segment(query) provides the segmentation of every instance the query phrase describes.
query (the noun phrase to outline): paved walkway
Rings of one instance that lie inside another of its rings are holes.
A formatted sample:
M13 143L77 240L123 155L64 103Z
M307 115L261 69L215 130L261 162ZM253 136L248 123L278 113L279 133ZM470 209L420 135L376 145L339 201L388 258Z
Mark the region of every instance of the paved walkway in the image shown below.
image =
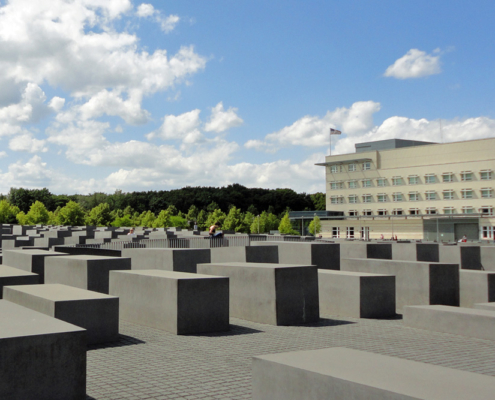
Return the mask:
M319 323L305 326L281 327L254 323L232 318L230 333L178 336L166 332L121 321L121 340L109 346L93 346L88 352L87 400L125 399L251 399L251 356L340 346L495 376L495 342L404 327L401 320L374 320L343 318L324 316Z

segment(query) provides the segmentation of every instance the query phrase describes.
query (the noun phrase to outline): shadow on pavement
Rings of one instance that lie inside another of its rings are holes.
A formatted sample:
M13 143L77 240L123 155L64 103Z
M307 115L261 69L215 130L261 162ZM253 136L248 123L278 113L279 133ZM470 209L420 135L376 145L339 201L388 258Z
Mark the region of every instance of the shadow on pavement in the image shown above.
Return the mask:
M147 343L143 341L133 337L121 334L119 336L119 341L98 344L94 344L88 345L87 349L88 351L102 349L107 348L120 347L132 345L142 344Z

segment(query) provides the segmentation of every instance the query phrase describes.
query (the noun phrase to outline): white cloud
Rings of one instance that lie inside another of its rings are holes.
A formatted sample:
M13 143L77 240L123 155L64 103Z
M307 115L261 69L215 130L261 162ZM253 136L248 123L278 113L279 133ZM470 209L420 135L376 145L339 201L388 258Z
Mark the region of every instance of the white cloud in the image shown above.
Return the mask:
M56 96L52 98L48 104L48 106L56 112L62 111L61 110L65 104L65 99Z
M161 29L166 33L168 33L172 31L176 26L180 19L177 15L170 15L160 21L161 25Z
M215 132L219 133L227 130L233 127L241 126L244 122L237 114L238 109L231 107L226 111L225 111L223 106L223 102L219 102L216 106L212 108L211 116L209 122L205 126L205 131L210 132Z
M29 132L24 134L18 135L13 138L9 141L9 148L14 151L23 152L35 153L42 152L47 152L48 148L45 146L47 141L35 139Z
M2 158L7 157L7 153L4 151L0 151L0 158Z
M199 108L177 116L173 115L167 115L164 117L164 121L162 125L158 130L147 135L148 140L157 137L166 140L185 140L189 137L188 142L193 137L200 141L202 136L198 129L201 122L199 116L200 112Z
M487 117L481 117L464 119L442 120L413 119L404 117L395 116L387 119L380 125L361 135L345 137L336 140L335 147L335 151L331 154L342 154L355 152L355 143L371 141L383 140L395 138L435 142L449 142L480 139L494 136L495 128L495 120Z
M323 118L315 116L306 116L296 121L292 125L287 126L276 132L267 134L264 141L248 141L244 147L255 149L272 152L275 146L295 146L318 147L324 146L328 144L329 128L336 128L349 135L354 135L363 133L373 128L373 114L380 110L380 104L372 101L355 102L350 108L338 108L333 111L328 111Z
M138 15L136 16L143 18L152 16L155 12L153 5L145 3L143 3L138 6L136 14Z
M440 63L440 55L430 55L423 51L416 49L411 49L402 57L395 61L392 65L388 67L384 74L387 77L393 77L399 79L418 78L440 73L441 72ZM439 52L438 48L435 53Z

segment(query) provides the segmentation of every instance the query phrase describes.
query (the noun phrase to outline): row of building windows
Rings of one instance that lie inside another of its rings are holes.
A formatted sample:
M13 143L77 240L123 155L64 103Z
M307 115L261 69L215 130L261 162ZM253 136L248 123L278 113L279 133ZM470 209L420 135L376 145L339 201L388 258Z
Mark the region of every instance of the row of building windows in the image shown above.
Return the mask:
M419 208L411 208L406 211L401 208L396 208L390 211L386 209L378 209L375 214L379 216L394 215L435 215L441 212L435 207L428 207L424 210L423 214ZM464 206L458 210L453 207L443 207L443 214L458 214L459 212L463 214L473 214L478 213L486 215L493 215L493 206L482 206L477 210L471 206ZM366 209L361 212L363 216L374 216L373 211L369 209ZM360 216L359 211L355 210L351 210L348 212L349 216Z
M423 183L428 184L438 183L437 176L434 174L426 174L422 183L419 175L410 175L406 178L409 185L414 185ZM361 187L372 187L372 179L363 179L359 180L347 180L348 188L359 188L359 182L361 182ZM441 174L441 182L447 183L456 181L454 174L449 172ZM474 173L471 171L465 171L461 173L461 181L474 181ZM480 172L480 180L489 180L493 179L493 171L489 170L484 170ZM406 181L402 176L396 176L391 179L392 186L397 186L404 185ZM330 189L335 190L344 188L344 181L332 181L330 184ZM376 178L376 186L381 187L389 186L388 178Z
M342 233L340 227L332 227L332 238L339 238L344 237L344 231L345 233L345 238L352 239L356 238L358 232L360 233L360 238L365 239L369 239L369 227L361 227L360 232L359 231L356 230L355 227L346 227ZM495 239L495 227L491 226L482 226L482 235L481 233L483 239Z
M474 190L470 188L461 189L461 194L460 198L452 189L446 189L441 192L441 196L434 190L424 192L424 200L430 201L443 199L444 200L454 200L459 198L466 199L472 199L476 198L476 194ZM390 196L385 193L380 193L376 195L376 201L380 203L388 202L391 196L392 202L413 201L422 201L422 196L420 192L410 192L405 195L402 193L398 192L393 194ZM356 194L348 195L348 203L353 204L358 203L360 198L363 203L369 203L373 202L373 196L370 194L364 194L360 196ZM480 198L493 198L493 188L482 188L480 191ZM331 204L344 204L344 196L340 195L331 195L330 200Z
M335 164L337 165L331 165L330 168L331 173L340 173L344 172L344 166L340 164ZM347 164L347 171L352 172L354 172L359 170L359 164L355 163L350 163L352 164ZM360 164L361 170L365 171L371 169L371 162L364 162Z

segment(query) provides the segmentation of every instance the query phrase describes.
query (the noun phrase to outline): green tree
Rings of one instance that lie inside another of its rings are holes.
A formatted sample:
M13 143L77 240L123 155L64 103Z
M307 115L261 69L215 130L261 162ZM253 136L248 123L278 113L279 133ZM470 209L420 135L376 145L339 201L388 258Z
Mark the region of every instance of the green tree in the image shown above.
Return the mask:
M16 215L16 217L18 224L23 225L27 225L29 224L27 215L22 211Z
M193 204L194 205L191 205L187 213L186 218L186 219L190 221L194 221L197 219L199 212L197 207Z
M289 217L289 213L287 212L282 219L278 228L281 234L299 234L292 227Z
M231 207L228 214L223 223L222 228L222 229L227 230L232 230L236 232L240 232L243 228L243 220L242 215L240 209L239 209L234 206L232 207Z
M185 229L188 228L188 224L186 219L178 215L176 216L171 216L171 226Z
M113 221L111 225L115 227L130 227L134 226L134 222L131 216L127 215L123 215L122 217L118 217Z
M69 201L65 206L61 208L57 214L57 218L58 224L62 225L71 226L79 226L84 225L85 221L85 213L81 206L77 203L73 201Z
M208 216L206 223L206 227L208 228L217 222L219 222L220 227L223 227L223 224L226 218L226 215L220 209L216 209L211 213Z
M167 209L168 210L163 210L159 213L158 217L154 220L153 227L162 227L166 228L171 226L171 214L169 210Z
M254 220L255 216L251 213L248 210L243 216L243 222L242 220L243 227L241 232L248 233L252 233L251 230L251 226Z
M170 205L167 209L168 213L169 211L170 216L174 216L178 214L178 211L176 206L174 205Z
M93 208L86 217L86 224L89 225L104 226L108 226L112 223L112 219L110 207L107 203L101 203Z
M39 201L35 201L31 206L29 211L26 215L28 224L47 224L49 220L50 216L48 211L43 203Z
M216 210L219 209L219 205L214 201L212 201L206 208L206 210L207 212L212 213Z
M19 208L15 206L10 204L6 199L0 201L0 223L13 224L17 223L16 215L20 212Z
M145 227L152 227L155 221L156 217L154 213L148 210L148 211L143 212L139 217L140 222L139 225Z
M313 220L310 222L309 227L309 231L312 235L316 236L320 231L321 233L321 223L319 217L315 215Z
M317 192L317 193L310 195L310 197L312 201L314 206L313 209L315 210L319 210L323 211L326 210L326 201L325 194L320 192Z
M251 233L262 233L266 232L265 227L265 220L260 216L262 215L256 215L258 216L253 216L253 219L250 228Z
M208 218L207 214L205 210L201 210L198 215L196 220L198 227L199 230L205 230L207 226L207 218Z

